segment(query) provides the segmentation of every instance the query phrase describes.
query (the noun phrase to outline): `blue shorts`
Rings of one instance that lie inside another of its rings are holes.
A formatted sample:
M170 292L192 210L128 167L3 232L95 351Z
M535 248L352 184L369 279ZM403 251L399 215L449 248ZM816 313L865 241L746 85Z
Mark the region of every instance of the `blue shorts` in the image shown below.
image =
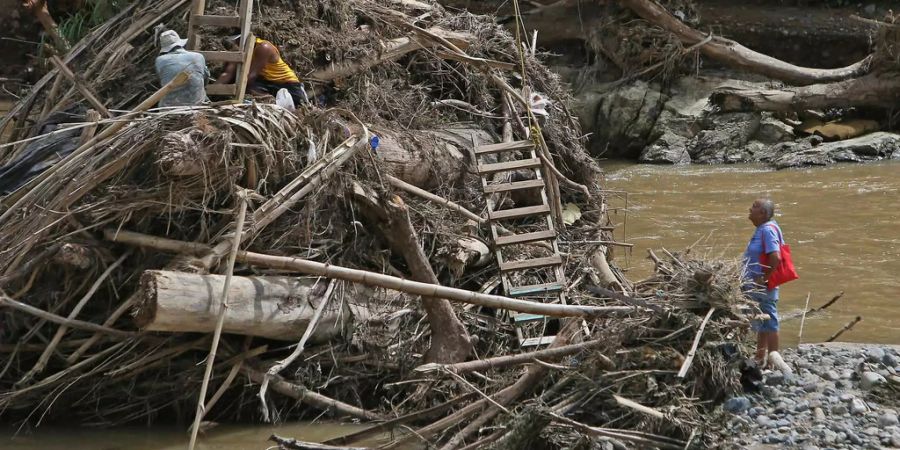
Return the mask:
M775 332L779 330L779 319L777 311L777 304L778 300L776 295L776 291L756 291L752 292L748 292L748 296L753 300L757 302L760 309L764 314L768 314L771 318L764 320L754 320L751 325L753 330L759 332Z

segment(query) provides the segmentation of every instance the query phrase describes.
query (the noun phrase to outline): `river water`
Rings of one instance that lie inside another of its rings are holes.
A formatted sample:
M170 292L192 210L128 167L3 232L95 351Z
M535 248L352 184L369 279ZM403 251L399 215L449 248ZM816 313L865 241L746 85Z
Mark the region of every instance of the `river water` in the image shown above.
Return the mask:
M646 259L647 249L683 250L696 242L693 251L703 255L737 257L742 254L754 228L747 218L749 208L755 198L769 195L776 203L776 219L782 228L801 278L782 287L778 309L782 313L802 310L807 294L811 295L810 306L820 306L842 290L846 294L823 315L807 318L803 332L803 342L822 342L859 314L864 319L837 340L852 342L900 344L900 161L861 165L848 165L777 171L752 165L701 166L654 166L615 162L602 163L607 173L606 188L627 191L627 210L625 195L611 195L611 207L618 207L614 220L625 225L615 231L617 239L636 245L630 253L619 251L618 263L627 267L629 279L638 280L651 274L654 265ZM800 320L785 322L781 333L783 345L796 345Z

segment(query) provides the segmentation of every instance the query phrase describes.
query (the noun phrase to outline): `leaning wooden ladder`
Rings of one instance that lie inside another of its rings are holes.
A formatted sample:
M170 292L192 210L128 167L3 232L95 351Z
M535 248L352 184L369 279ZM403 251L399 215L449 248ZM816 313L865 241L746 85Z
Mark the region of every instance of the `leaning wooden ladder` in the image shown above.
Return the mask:
M473 158L482 182L496 258L501 272L501 281L507 296L546 303L566 304L565 292L566 282L562 258L558 248L555 210L549 203L546 180L542 174L543 162L537 155L533 141L521 141L475 146ZM509 312L521 347L527 347L553 343L554 335L545 336L549 324L555 320L542 315ZM502 194L517 195L540 191L541 204L497 210L496 197ZM529 259L511 261L504 258L504 248L510 253L514 246L521 246L526 244L543 247L547 256ZM513 172L522 170L533 172L533 178L521 181L490 182L489 177L502 172ZM521 232L501 236L499 230L502 222L519 225L515 226ZM512 157L509 161L481 163L483 157L506 154ZM512 159L518 154L526 155L526 159ZM543 326L537 328L527 325L542 322ZM522 220L528 218L538 220Z
M214 15L205 14L205 0L192 0L191 13L189 20L186 45L188 50L196 51L204 56L207 62L230 62L238 64L234 84L209 84L206 89L207 95L232 96L239 102L243 100L246 90L248 73L255 43L255 36L250 32L253 0L240 0L238 7L238 15L234 16ZM200 50L202 39L198 29L203 26L233 28L240 28L239 51L206 51Z

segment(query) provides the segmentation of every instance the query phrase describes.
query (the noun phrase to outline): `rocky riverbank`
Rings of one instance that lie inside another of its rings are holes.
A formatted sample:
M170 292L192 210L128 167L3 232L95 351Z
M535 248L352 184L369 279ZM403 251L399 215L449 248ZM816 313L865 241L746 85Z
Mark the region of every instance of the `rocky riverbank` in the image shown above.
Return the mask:
M730 448L782 448L786 447L807 449L830 448L866 449L871 448L900 448L900 424L897 419L900 408L900 376L900 346L844 344L810 344L783 351L784 358L793 369L791 374L774 371L766 374L760 392L727 399L722 407L726 418L723 431L724 446Z

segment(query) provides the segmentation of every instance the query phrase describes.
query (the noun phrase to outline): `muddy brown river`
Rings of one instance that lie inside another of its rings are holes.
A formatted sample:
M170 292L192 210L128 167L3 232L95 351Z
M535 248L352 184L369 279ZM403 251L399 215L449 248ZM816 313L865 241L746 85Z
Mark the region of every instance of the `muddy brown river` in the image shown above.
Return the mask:
M627 191L627 210L620 210L614 218L626 225L615 232L617 239L636 245L629 256L618 250L619 264L627 267L629 279L637 280L650 275L653 265L646 259L647 249L683 250L696 242L693 251L705 255L736 257L741 255L754 230L747 217L749 207L756 197L768 194L776 203L776 217L791 248L800 279L783 286L780 296L779 312L802 311L807 294L811 294L810 306L819 306L841 291L846 293L825 315L808 318L804 326L803 342L823 341L859 314L863 320L837 340L852 342L900 344L900 162L775 171L757 165L709 166L692 165L681 167L638 165L612 162L603 164L607 172L607 188ZM781 333L783 345L796 345L800 320L785 322ZM625 208L625 197L612 197L612 207Z

